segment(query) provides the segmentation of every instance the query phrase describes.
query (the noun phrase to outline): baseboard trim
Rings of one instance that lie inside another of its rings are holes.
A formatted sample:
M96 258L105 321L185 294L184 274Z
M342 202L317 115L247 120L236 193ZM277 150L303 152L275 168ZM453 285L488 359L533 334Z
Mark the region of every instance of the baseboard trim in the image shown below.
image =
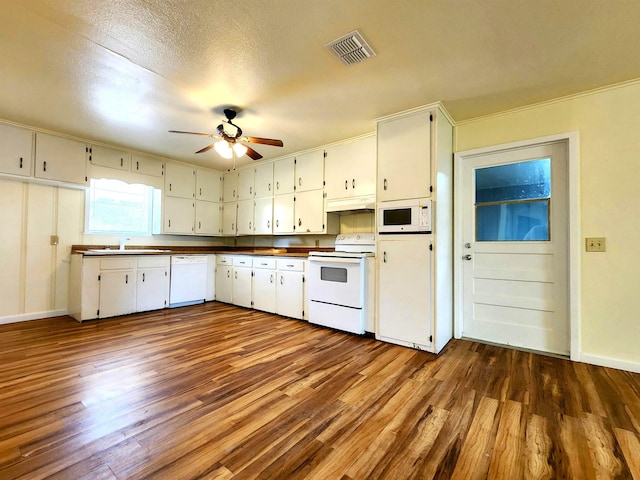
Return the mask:
M581 353L578 361L599 366L612 368L631 372L640 373L640 363L626 361L605 357Z
M42 319L47 318L67 315L68 313L66 309L62 309L60 310L56 310L37 312L15 315L0 317L0 325Z

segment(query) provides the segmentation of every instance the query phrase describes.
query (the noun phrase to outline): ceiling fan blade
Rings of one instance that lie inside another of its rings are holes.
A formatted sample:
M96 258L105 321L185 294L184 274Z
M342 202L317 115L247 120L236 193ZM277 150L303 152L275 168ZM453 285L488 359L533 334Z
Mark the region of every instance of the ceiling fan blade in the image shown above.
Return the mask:
M246 145L244 145L247 149L246 155L253 159L254 160L258 160L260 159L264 157L256 151L250 147Z
M252 143L263 144L273 146L283 147L283 143L282 140L270 139L266 138L254 137L246 137L246 141Z
M196 152L195 152L196 154L203 153L209 150L214 147L214 144L211 144L207 146Z
M185 131L169 130L170 133L190 134L195 135L206 136L210 136L213 134L205 133L191 132Z

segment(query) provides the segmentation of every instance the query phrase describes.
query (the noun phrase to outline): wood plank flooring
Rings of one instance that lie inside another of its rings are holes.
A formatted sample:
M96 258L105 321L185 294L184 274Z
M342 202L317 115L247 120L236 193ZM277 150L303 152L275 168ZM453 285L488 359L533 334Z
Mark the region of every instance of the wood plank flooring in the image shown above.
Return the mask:
M65 317L0 326L0 479L252 479L609 479L640 479L640 375L466 341L453 341L437 356L322 328L299 321L213 302L209 304L81 323Z

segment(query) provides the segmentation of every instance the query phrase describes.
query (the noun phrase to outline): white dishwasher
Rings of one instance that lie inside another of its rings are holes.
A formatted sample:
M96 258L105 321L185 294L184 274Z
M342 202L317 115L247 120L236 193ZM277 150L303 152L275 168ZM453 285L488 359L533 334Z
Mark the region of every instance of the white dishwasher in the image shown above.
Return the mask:
M206 296L207 274L207 256L203 255L186 255L182 256L172 255L171 260L170 293L169 307L174 307L200 303L204 303Z

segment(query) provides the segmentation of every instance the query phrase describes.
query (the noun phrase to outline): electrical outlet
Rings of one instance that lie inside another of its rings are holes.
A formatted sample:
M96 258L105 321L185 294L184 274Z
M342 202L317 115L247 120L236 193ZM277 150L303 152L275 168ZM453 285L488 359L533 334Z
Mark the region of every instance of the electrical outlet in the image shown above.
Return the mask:
M606 241L604 237L586 237L585 242L586 252L606 252Z

